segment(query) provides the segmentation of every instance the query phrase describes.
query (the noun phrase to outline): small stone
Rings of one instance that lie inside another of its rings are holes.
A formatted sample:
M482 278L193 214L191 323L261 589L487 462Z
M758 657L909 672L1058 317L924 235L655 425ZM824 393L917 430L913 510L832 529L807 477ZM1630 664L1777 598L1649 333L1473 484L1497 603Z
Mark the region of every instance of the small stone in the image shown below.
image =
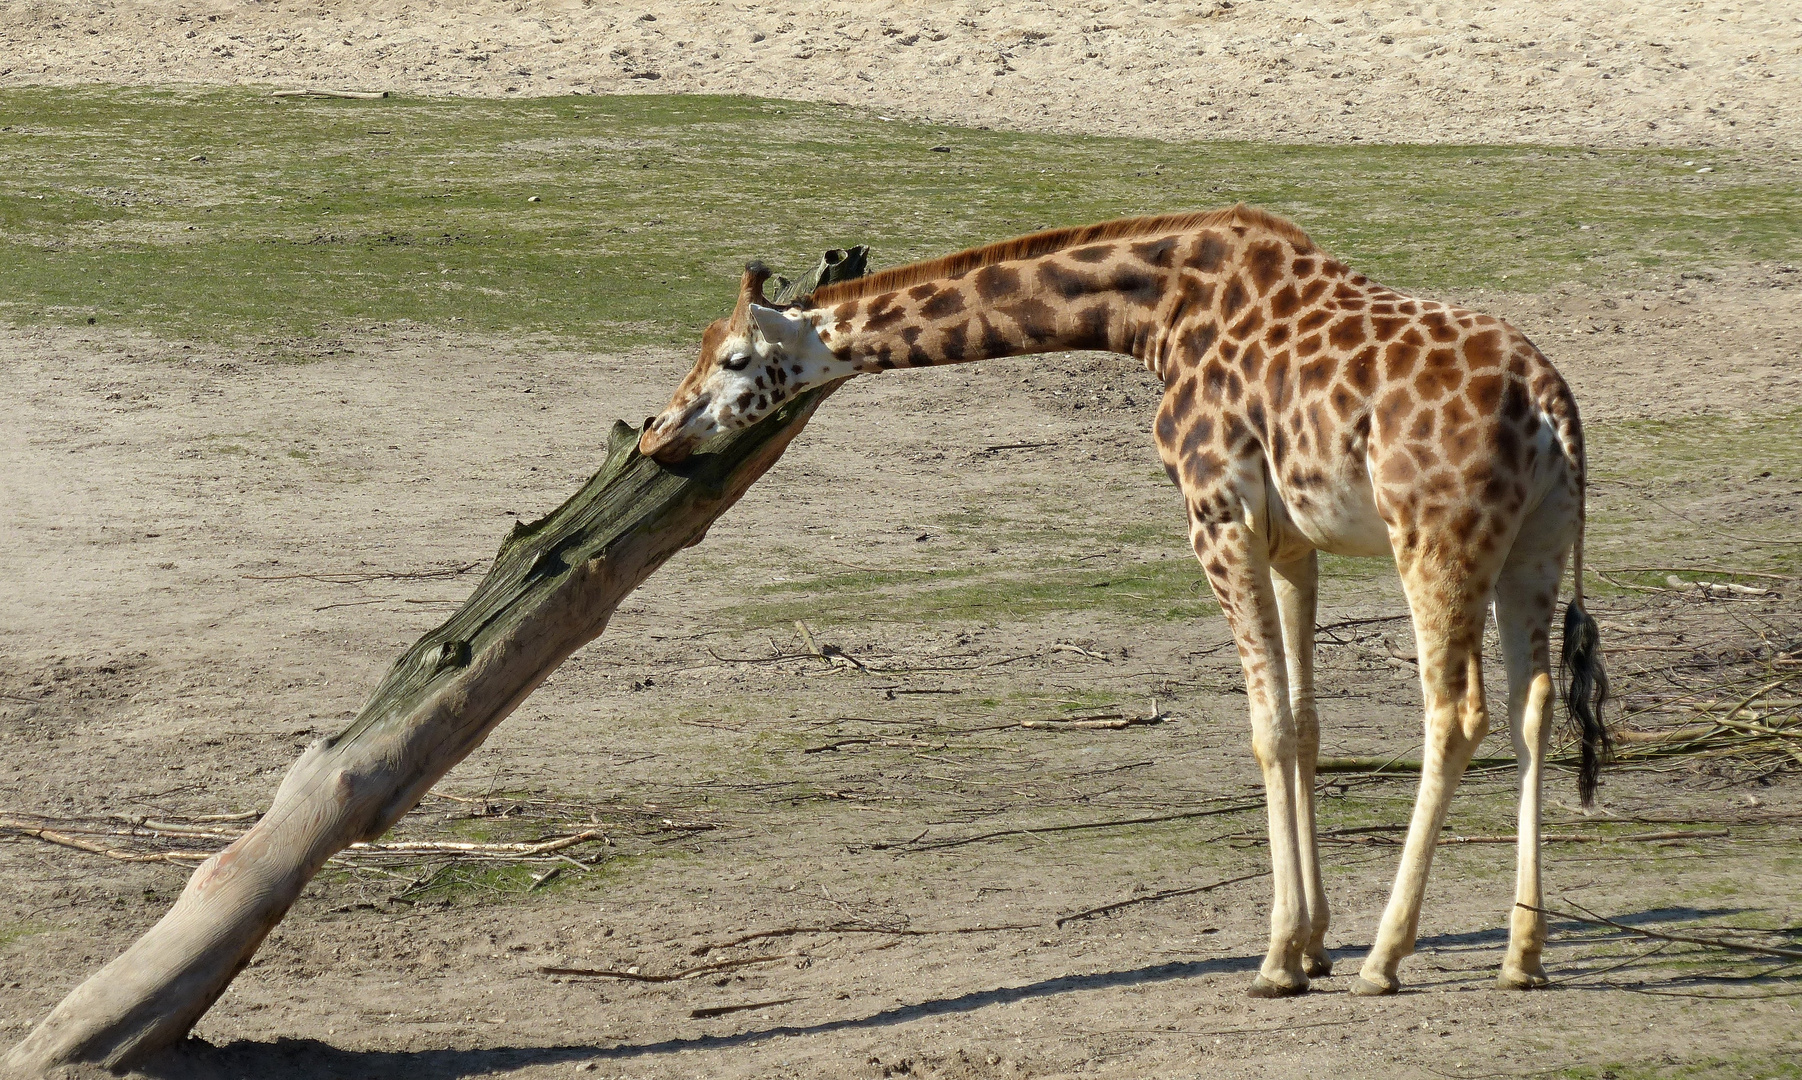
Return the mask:
M531 203L536 203L541 201L541 197L535 195L530 197L526 200Z

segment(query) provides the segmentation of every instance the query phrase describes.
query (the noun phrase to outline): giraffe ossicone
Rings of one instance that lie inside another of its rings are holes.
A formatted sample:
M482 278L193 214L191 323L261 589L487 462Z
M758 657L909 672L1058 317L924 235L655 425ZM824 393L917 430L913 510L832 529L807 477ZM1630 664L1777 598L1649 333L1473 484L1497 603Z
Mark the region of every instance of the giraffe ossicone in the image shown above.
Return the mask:
M854 375L1063 350L1105 350L1137 356L1166 386L1152 432L1167 471L1183 494L1192 545L1236 638L1245 677L1253 746L1266 789L1274 890L1269 951L1250 991L1256 997L1298 993L1332 969L1325 945L1329 919L1319 864L1313 795L1320 731L1312 677L1318 552L1394 558L1413 619L1426 712L1421 784L1390 900L1353 992L1394 993L1401 959L1413 952L1425 883L1453 790L1490 725L1481 664L1482 631L1493 608L1507 679L1508 720L1520 775L1516 898L1499 986L1546 986L1540 855L1541 787L1552 727L1551 625L1567 561L1574 561L1573 598L1565 611L1562 697L1581 734L1580 794L1589 803L1609 740L1599 712L1605 693L1595 621L1583 610L1581 564L1586 465L1578 407L1564 379L1523 334L1500 319L1386 289L1321 251L1293 222L1243 205L1204 213L1132 219L1044 232L831 285L780 308L763 297L764 268L748 266L733 315L707 327L695 366L640 436L642 453L676 462L712 433L753 423L801 391Z

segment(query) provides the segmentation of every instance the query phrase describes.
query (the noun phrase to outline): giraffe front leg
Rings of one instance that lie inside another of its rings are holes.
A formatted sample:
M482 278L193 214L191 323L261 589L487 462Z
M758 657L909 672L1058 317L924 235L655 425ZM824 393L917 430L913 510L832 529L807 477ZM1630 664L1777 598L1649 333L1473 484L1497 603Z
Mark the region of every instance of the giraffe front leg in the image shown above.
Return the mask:
M1249 525L1196 523L1191 530L1194 547L1235 636L1241 658L1250 710L1253 749L1262 772L1266 793L1274 892L1270 918L1271 936L1267 956L1248 993L1254 997L1276 997L1304 993L1310 986L1304 958L1312 933L1300 844L1300 805L1297 788L1298 736L1289 698L1278 604L1272 588L1265 540Z

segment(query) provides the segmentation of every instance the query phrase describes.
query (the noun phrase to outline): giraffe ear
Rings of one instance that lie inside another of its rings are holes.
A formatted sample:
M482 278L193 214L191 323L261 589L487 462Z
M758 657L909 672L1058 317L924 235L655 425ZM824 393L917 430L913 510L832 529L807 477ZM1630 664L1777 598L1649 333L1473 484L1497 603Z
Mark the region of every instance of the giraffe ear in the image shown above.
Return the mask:
M791 355L798 349L803 321L799 315L773 308L752 304L748 309L757 335L770 344Z

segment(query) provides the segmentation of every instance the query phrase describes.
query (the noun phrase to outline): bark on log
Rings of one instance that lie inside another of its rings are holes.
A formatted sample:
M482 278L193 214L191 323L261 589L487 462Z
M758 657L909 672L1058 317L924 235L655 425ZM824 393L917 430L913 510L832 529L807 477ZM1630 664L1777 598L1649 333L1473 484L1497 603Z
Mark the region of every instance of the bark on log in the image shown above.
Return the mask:
M401 655L348 729L308 748L282 781L269 810L243 837L198 867L170 912L125 952L75 989L0 1062L0 1076L38 1076L62 1064L85 1061L125 1069L181 1039L227 988L327 859L353 842L378 839L577 649L600 635L618 604L670 556L702 540L709 526L775 462L837 383L799 396L759 424L712 440L690 459L671 469L637 453L637 430L616 422L605 463L578 493L541 521L516 525L486 576L458 611ZM794 289L863 274L865 249L830 252Z

